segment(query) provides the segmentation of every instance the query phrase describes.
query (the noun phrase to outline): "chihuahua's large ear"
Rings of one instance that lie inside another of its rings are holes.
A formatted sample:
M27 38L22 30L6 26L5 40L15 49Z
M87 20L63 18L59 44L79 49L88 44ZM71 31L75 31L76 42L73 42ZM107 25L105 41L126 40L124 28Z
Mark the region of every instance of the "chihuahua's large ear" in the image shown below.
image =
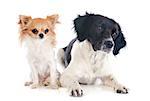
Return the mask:
M59 15L57 14L53 14L55 15L47 16L47 20L49 20L54 27L56 23L61 23L58 21Z
M19 15L19 20L18 24L22 25L20 26L23 27L29 24L30 23L32 18L30 17L32 16Z
M125 38L123 34L119 25L119 24L116 23L115 26L115 32L117 36L114 38L114 45L113 54L116 55L119 53L120 49L121 49L126 46L126 43Z

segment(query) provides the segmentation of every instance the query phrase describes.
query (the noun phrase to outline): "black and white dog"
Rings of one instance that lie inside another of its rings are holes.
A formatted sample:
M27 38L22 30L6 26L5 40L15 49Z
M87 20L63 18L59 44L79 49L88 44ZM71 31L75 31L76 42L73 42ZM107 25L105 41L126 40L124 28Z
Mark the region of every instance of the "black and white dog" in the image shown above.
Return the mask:
M123 86L116 81L112 74L109 70L109 65L108 67L109 61L109 56L111 53L111 51L114 55L118 54L120 49L126 46L126 42L124 36L118 23L111 19L97 14L90 14L86 13L86 15L82 16L79 15L74 21L74 27L77 34L76 38L72 40L68 46L64 48L59 50L58 55L58 59L60 64L65 68L60 78L60 80L61 86L69 88L71 96L81 96L83 95L83 91L80 85L81 84L93 84L96 79L100 78L103 84L107 86L112 87L117 93L121 93L125 94L128 93L128 89Z

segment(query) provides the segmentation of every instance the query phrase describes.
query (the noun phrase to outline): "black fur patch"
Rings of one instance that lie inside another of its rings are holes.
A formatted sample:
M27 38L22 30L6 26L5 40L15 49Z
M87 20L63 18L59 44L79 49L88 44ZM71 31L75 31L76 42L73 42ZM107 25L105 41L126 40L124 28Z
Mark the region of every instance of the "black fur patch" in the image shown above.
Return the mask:
M67 67L71 60L71 50L74 43L77 39L78 38L74 38L69 44L69 45L62 49L65 51L64 59L66 60L64 60L65 66L66 67Z
M113 50L113 54L116 55L119 53L120 49L126 46L126 42L123 34L120 32L117 38L115 39L114 40L115 45Z

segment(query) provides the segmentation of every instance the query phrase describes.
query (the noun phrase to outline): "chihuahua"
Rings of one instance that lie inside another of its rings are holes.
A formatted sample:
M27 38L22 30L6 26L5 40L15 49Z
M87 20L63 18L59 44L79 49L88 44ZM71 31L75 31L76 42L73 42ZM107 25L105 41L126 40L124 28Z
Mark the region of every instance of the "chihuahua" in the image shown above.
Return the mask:
M58 21L58 16L57 14L53 14L55 15L48 16L44 19L45 18L34 18L33 20L31 16L27 16L21 15L19 16L20 34L20 41L25 43L25 44L27 47L28 52L27 53L27 57L29 65L31 68L31 81L27 82L25 82L25 86L31 86L31 88L36 88L40 86L48 86L52 88L58 88L59 86L58 80L59 74L56 68L55 54L54 50L56 42L56 34L54 31L56 23L60 23Z

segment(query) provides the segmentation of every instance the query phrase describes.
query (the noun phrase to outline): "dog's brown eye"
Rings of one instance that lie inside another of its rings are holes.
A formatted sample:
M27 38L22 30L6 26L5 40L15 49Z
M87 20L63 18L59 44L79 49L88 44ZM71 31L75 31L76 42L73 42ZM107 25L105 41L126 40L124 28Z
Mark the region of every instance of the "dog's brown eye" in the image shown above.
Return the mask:
M32 31L35 35L36 33L37 35L38 31L37 29L33 29Z
M46 34L50 31L47 29L43 32Z

